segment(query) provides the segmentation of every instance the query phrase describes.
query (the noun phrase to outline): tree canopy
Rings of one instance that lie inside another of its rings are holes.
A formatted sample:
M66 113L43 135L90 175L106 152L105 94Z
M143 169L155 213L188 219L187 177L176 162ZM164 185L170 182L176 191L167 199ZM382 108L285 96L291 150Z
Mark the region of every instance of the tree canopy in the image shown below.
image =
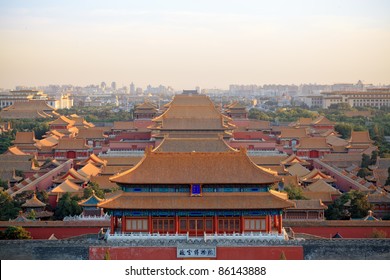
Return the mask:
M4 189L4 190L8 189L8 182L4 180L3 181L0 177L0 187Z
M7 239L11 240L16 239L31 239L31 237L30 232L29 232L22 227L18 226L8 226L5 231L1 231L0 234L0 239Z
M289 199L298 200L307 200L307 199L303 194L303 192L301 188L293 185L288 185L284 187L284 190L287 192L288 196Z
M103 199L105 196L104 192L97 183L89 182L88 185L88 187L84 189L83 194L83 198L85 199L89 198L92 194L94 191L96 196Z
M357 176L361 178L365 178L367 176L372 175L372 172L367 168L360 168L357 174Z
M4 220L3 221L16 218L18 214L21 209L17 203L13 200L9 194L3 191L0 191L0 220Z
M133 110L127 111L123 110L119 110L115 106L109 105L104 106L100 106L96 107L91 106L85 107L80 107L75 106L69 109L65 109L57 110L58 114L67 115L76 114L80 116L85 118L86 121L91 122L103 122L124 121L128 121L133 120Z
M338 123L340 124L336 124L334 130L339 133L343 139L348 139L350 137L353 126L351 124L345 123Z
M80 199L79 198L75 196L71 196L71 194L69 193L65 193L59 200L57 206L55 210L55 215L54 213L55 218L61 220L65 217L68 216L72 216L81 214L82 210L81 206L77 205Z
M385 186L389 186L390 184L390 166L388 169L388 176L385 183Z
M333 202L328 208L325 212L326 219L331 220L340 220L353 218L354 219L358 219L363 218L367 216L368 212L372 207L368 201L367 196L363 193L356 190L352 190L352 191L345 193Z
M361 168L368 168L369 164L370 166L371 161L370 156L366 155L367 154L362 154L362 157Z

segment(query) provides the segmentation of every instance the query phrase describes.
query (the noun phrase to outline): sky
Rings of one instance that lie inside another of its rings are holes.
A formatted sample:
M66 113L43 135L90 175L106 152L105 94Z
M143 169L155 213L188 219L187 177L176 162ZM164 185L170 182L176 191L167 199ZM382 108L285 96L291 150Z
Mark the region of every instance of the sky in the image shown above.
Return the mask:
M302 0L286 1L239 0L115 1L70 0L66 1L37 0L33 1L0 0L0 88L13 88L18 85L31 86L61 84L84 85L116 82L118 86L128 86L131 82L140 87L164 85L177 89L206 88L227 88L231 84L291 84L312 83L323 84L363 82L377 84L390 84L390 1L371 0L307 1Z

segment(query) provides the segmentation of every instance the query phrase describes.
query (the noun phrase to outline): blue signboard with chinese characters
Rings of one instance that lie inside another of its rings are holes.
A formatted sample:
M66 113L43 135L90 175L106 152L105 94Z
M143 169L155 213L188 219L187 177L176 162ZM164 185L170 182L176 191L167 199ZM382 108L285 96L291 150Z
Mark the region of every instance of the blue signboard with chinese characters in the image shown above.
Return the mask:
M196 196L200 196L201 194L201 185L199 184L192 184L191 187L191 195Z
M216 247L177 247L177 258L216 258Z

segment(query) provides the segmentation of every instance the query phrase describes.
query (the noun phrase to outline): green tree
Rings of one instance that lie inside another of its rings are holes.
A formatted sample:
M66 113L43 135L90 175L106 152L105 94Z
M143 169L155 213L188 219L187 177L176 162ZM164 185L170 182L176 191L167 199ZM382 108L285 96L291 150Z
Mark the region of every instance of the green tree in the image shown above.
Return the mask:
M373 151L371 155L370 164L371 165L375 165L377 161L378 153L378 151Z
M271 117L267 114L266 113L254 108L253 108L249 110L248 118L250 119L263 120L267 121L271 120Z
M55 215L54 213L55 218L61 220L65 217L68 216L72 216L81 214L82 210L82 209L78 204L79 198L75 196L72 197L70 193L65 193L59 200L57 206L55 210Z
M33 220L37 219L36 218L36 212L32 209L28 214L27 218Z
M359 191L354 190L349 192L348 193L351 200L351 206L350 211L352 219L353 218L363 218L367 216L369 209L370 211L372 207L371 205L368 201L367 195Z
M91 182L89 182L88 185L88 187L84 189L83 194L83 198L86 199L92 196L93 192L94 192L96 196L103 199L105 197L105 193L104 192L97 183Z
M352 110L351 106L347 103L339 103L337 104L331 104L329 107L330 110L341 111L350 111Z
M15 138L15 135L13 131L7 131L9 132L4 132L0 134L0 154L6 152L9 147L12 146L12 142Z
M49 130L48 121L47 119L24 119L22 120L12 120L12 126L15 131L34 131L35 137L35 138L40 139L42 139L42 136L45 135L48 130Z
M31 239L31 236L29 232L22 227L16 226L10 226L1 234L1 238L4 239Z
M3 221L16 218L20 210L21 210L12 198L11 198L9 194L3 191L0 191L0 220L4 220Z
M305 200L307 199L303 194L302 188L292 185L288 185L284 187L284 190L287 192L288 196L289 199L298 200Z
M370 164L371 160L369 156L365 154L363 154L362 157L361 168L368 168L368 167Z
M369 169L365 168L360 168L357 174L358 177L365 178L367 176L372 175L372 173Z
M372 138L373 140L378 141L382 139L383 137L383 128L381 127L376 123L375 123L372 128L371 132Z
M357 190L353 190L349 192L342 195L331 204L325 212L326 219L331 220L339 220L352 218L356 219L363 218L367 216L368 212L372 207L368 201L367 196L363 193ZM349 201L350 206L345 206Z
M343 205L341 201L338 199L328 206L328 209L325 210L325 216L327 220L341 220L350 219L350 215L349 211L345 210Z
M34 191L30 190L26 191L24 191L15 195L13 199L18 206L20 206L25 203L28 199L32 198ZM44 203L48 204L49 200L48 198L48 194L45 190L35 191L37 198L37 199Z
M8 182L4 180L3 181L0 177L0 188L3 188L4 190L8 189Z
M338 132L341 136L344 139L348 139L350 137L352 129L352 125L347 123L338 123L340 124L336 124L334 128L336 132Z
M105 255L104 256L104 260L111 260L109 249L106 249Z
M388 176L385 183L385 186L389 186L390 184L390 166L388 169Z
M46 190L39 190L41 191L37 191L36 194L37 198L42 202L48 204L49 202L49 196Z
M23 171L19 170L15 170L15 175L19 177L25 178L25 175Z

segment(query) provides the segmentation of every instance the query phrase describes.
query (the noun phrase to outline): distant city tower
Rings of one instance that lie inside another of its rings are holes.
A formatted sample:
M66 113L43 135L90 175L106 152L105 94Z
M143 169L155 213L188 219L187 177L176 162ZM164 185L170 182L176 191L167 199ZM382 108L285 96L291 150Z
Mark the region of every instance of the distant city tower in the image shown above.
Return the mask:
M134 83L132 82L130 85L130 93L131 95L135 95L136 92Z

